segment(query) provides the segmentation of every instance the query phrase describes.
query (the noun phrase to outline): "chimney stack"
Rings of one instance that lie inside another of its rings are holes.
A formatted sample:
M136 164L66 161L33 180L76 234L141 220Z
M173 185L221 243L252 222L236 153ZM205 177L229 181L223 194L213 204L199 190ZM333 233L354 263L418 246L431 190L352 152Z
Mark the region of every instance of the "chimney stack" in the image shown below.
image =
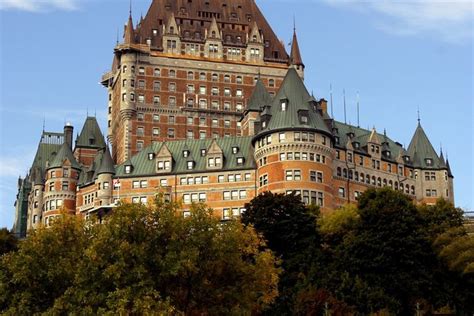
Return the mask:
M64 142L68 144L69 148L72 150L73 131L73 126L68 121L64 127Z

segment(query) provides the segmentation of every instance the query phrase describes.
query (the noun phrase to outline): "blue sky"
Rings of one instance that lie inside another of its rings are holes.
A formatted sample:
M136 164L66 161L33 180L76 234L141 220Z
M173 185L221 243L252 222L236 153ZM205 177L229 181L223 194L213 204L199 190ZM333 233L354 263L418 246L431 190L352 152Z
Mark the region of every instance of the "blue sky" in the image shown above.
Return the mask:
M361 126L386 130L390 137L408 146L417 124L417 109L420 109L422 125L438 152L441 144L448 155L455 178L455 195L457 205L470 210L474 209L473 165L473 3L469 0L460 1L412 0L401 2L378 0L352 1L320 0L257 0L258 4L279 37L287 44L291 39L294 14L301 49L306 68L306 85L318 97L329 99L329 85L333 86L334 112L337 119L343 120L342 90L346 90L348 122L356 123L356 93L360 92ZM107 91L98 84L101 74L109 69L118 30L122 31L128 15L128 1L58 0L0 0L0 226L12 227L14 215L14 202L18 175L24 176L33 159L41 133L44 117L47 131L61 131L66 120L72 122L77 133L81 128L87 113L96 114L103 127L106 121ZM151 0L133 0L134 20L146 12Z

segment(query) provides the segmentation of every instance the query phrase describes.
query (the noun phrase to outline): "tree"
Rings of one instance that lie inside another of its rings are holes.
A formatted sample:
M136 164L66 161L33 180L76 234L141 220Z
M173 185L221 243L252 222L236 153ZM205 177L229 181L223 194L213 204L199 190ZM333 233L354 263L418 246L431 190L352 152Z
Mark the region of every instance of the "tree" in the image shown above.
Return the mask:
M44 312L73 284L73 280L88 240L88 234L81 220L74 217L63 216L50 228L40 228L30 234L28 238L20 243L17 252L10 252L1 258L0 267L0 313L26 315Z
M345 302L355 306L359 312L368 313L387 308L393 313L403 315L412 313L415 301L430 294L433 266L437 261L426 233L423 219L416 207L408 197L401 193L387 188L382 189L369 189L359 197L358 208L359 219L352 229L346 232L340 242L331 245L333 253L327 286L338 294ZM359 297L356 293L364 294Z
M17 249L17 243L18 241L16 237L6 228L1 228L0 231L0 256L9 252Z
M177 205L158 201L153 205L123 204L115 209L102 225L85 225L80 220L68 217L55 223L52 228L39 230L21 244L18 252L7 255L2 261L0 276L0 313L21 314L47 313L56 314L247 314L260 312L277 297L278 272L277 262L262 240L251 227L245 227L237 221L222 223L212 215L212 211L201 205L193 205L190 217L184 218Z
M294 304L297 293L313 282L314 271L319 271L318 265L320 261L320 240L316 225L319 212L318 208L307 208L301 201L301 197L294 195L274 194L269 191L261 194L245 205L246 211L242 216L241 222L247 225L252 225L267 240L269 248L282 258L282 267L284 271L280 277L279 290L280 294L277 301L268 313L273 314L289 314L293 312Z

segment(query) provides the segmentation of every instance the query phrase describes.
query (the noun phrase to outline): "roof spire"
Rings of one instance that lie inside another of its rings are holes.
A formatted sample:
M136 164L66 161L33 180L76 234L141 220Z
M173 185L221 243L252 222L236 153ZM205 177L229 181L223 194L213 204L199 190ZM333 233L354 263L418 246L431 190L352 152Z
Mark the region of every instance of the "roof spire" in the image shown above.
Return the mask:
M125 28L124 39L124 43L127 44L133 44L134 42L134 30L132 16L132 0L130 0L130 6L129 17L128 22Z
M44 114L43 121L43 134L45 131L45 116Z
M420 112L419 107L418 105L417 116L418 124L419 126L421 121L420 116Z
M292 65L298 66L302 66L304 69L304 63L303 63L300 51L296 33L296 27L294 23L294 30L292 44L291 48L290 63Z

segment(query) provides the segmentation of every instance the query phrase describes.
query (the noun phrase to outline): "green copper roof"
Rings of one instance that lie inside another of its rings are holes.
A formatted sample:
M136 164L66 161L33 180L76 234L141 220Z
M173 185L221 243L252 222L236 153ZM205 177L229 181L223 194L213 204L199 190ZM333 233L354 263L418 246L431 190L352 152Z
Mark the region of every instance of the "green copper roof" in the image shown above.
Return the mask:
M102 157L99 167L96 172L96 175L105 174L115 174L115 171L114 162L112 158L108 147L107 147Z
M74 157L72 152L67 143L63 143L63 144L54 159L50 164L48 168L49 169L62 167L64 162L66 159L70 161L72 167L78 170L81 170L81 167Z
M81 132L76 141L76 147L97 148L102 148L106 147L103 134L102 133L95 117L87 117Z
M367 153L367 145L369 141L371 135L373 131L353 126L349 124L341 123L343 122L334 121L334 136L339 137L339 144L336 144L336 147L341 148L345 148L349 138L348 134L352 132L355 136L351 139L352 143L358 142L360 146L359 148L354 148L354 151L363 153ZM407 154L403 147L388 137L385 133L383 134L375 133L384 151L390 151L390 157L384 156L385 159L394 161L400 156L408 155Z
M441 162L437 154L420 124L418 124L417 128L408 148L408 152L411 157L413 157L413 161L414 167L431 169L439 169L446 168L446 166L442 166ZM431 159L432 163L428 165L428 159Z
M269 118L265 128L264 126L258 135L266 134L272 131L297 128L304 129L311 129L331 135L331 133L322 116L316 111L316 103L311 101L311 96L308 92L302 80L294 68L290 68L287 73L285 78L278 92L271 103L271 107L265 110L266 112L261 114L262 125L265 121L264 115L269 113ZM304 123L301 119L302 115L307 116L307 123ZM284 101L286 104L286 109L281 108Z
M213 140L211 139L206 139L202 140L190 140L174 141L163 143L154 143L143 150L128 161L123 163L116 168L116 177L156 175L156 159L150 160L148 154L157 154L163 146L167 147L171 153L173 160L171 174L183 174L199 172L210 172L207 168L207 160L208 156L202 156L201 150L208 150ZM217 144L221 149L223 153L223 165L222 169L217 169L216 172L222 171L235 170L255 169L256 167L253 157L253 153L254 149L251 143L251 137L225 137L216 139ZM125 165L133 165L133 172L129 174L124 173ZM187 170L187 161L193 160L196 164L192 170ZM237 165L237 157L245 157L243 165ZM183 157L183 150L189 150L189 157ZM235 155L232 150L233 147L237 147L238 151Z
M272 100L270 95L264 85L261 79L258 79L252 94L248 102L247 110L250 111L260 111L260 108L265 105L269 105L270 104Z
M57 133L43 132L41 138L31 169L32 170L38 170L34 173L40 173L44 174L46 168L47 162L51 163L55 158L61 147L64 141L63 133Z

